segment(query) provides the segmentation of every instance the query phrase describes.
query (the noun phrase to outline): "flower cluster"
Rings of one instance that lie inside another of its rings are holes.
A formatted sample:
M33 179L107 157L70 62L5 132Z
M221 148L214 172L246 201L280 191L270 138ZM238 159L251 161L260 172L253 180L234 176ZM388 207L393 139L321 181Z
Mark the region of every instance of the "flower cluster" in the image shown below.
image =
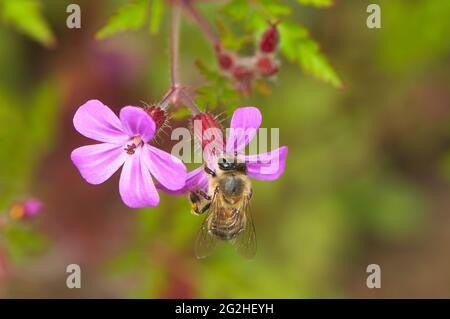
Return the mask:
M216 47L216 52L218 63L223 73L227 76L234 82L236 89L246 94L250 92L252 81L258 79L272 76L278 72L279 66L275 56L279 41L279 33L276 24L271 24L267 30L262 35L258 45L258 48L253 56L247 57L241 57L235 53L226 51L220 46Z
M180 159L150 144L155 135L161 115L159 111L144 109L133 106L122 107L118 118L107 106L97 100L90 100L78 109L73 120L75 128L79 133L101 143L79 147L72 152L71 158L83 178L90 184L100 184L108 179L123 165L119 183L119 191L123 201L129 207L135 208L159 205L158 188L173 195L180 195L199 189L207 191L208 179L203 165L187 174L185 164ZM225 140L223 130L213 115L202 111L192 117L195 138L200 142L207 167L213 170L219 156L230 154L237 156L246 163L248 176L261 180L275 180L284 172L287 147L282 147L267 153L246 156L243 151L257 133L262 121L262 115L256 107L242 107L235 110L230 125L230 133ZM156 114L160 117L156 120L151 116ZM195 129L198 123L201 130ZM152 180L157 179L157 186Z

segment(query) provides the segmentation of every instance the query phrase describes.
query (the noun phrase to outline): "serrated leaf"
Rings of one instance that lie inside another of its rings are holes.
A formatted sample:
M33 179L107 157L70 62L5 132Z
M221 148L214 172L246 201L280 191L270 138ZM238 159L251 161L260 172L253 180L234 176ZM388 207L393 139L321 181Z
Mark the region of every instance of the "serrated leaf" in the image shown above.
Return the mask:
M35 40L46 46L52 46L56 42L53 34L42 14L41 2L37 0L4 0L0 2L0 18L6 25L10 25Z
M106 25L97 32L96 37L98 39L104 39L120 32L127 31L135 31L141 28L144 24L146 19L148 6L146 0L139 0L132 3L128 3L120 7L116 13L110 19Z
M289 60L293 62L297 62L305 72L337 88L342 88L342 82L324 55L320 51L318 43L313 40L306 29L294 23L284 23L279 25L280 36L281 40L280 48L283 55Z
M154 34L158 33L163 15L165 10L165 5L163 0L152 0L150 10L150 31L153 35Z
M333 0L297 0L300 4L305 5L312 5L318 7L329 7L333 5Z

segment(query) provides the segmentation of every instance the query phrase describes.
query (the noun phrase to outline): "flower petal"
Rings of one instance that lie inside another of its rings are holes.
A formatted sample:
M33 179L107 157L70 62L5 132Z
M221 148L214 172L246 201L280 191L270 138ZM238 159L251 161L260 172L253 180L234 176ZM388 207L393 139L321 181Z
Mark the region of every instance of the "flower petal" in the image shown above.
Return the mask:
M287 147L283 146L283 147L277 149L270 152L261 154L246 156L245 159L247 166L247 174L251 177L260 180L273 180L278 178L284 171L285 167L285 163L288 151Z
M121 122L114 113L106 106L98 100L88 100L86 103L79 107L74 116L73 123L76 130L83 135L89 138L102 142L120 144L129 139L129 137L123 132Z
M233 115L230 126L229 135L227 139L226 151L229 153L233 153L242 149L252 140L260 126L262 121L262 116L258 108L254 107L243 107L236 109Z
M185 184L181 189L175 191L168 189L161 184L158 184L156 187L172 195L182 195L195 190L202 190L207 193L208 189L208 179L207 175L204 170L204 166L203 165L198 168L187 173L187 176Z
M155 133L156 125L152 118L141 108L132 106L125 106L120 112L120 119L123 128L126 133L131 137L136 136L140 136L145 143L152 139Z
M186 168L182 161L176 157L151 145L146 144L143 148L145 165L150 171L151 175L155 177L165 188L175 191L181 189L185 184L187 175Z
M123 149L123 145L118 145L106 143L102 143L100 144L90 145L77 148L71 154L71 158L73 162L78 169L83 178L90 184L98 184L102 183L111 177L120 167L124 163L127 155Z
M123 167L119 183L119 191L122 199L126 205L132 208L139 208L151 206L152 207L157 206L159 202L159 197L149 171L145 166L142 159L143 153L141 149L137 148L135 153L127 158Z

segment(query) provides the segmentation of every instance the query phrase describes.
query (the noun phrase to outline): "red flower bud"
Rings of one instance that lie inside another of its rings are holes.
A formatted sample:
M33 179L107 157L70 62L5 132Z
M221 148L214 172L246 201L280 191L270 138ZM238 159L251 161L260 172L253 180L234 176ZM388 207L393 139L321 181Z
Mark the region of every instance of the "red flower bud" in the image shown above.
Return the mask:
M275 24L272 24L270 28L265 31L262 36L259 47L261 52L266 53L272 53L276 50L279 40L279 34L277 28Z
M220 53L219 51L217 58L218 58L218 62L221 68L225 70L229 70L233 65L234 63L232 55L227 53Z
M235 79L241 81L245 81L250 80L253 75L253 74L252 70L243 65L239 65L239 66L234 67L232 71L232 74Z
M225 141L225 137L222 128L215 118L211 113L203 112L196 115L192 119L192 126L194 135L201 145L202 149L207 153L209 153L204 155L214 155L220 153L224 149Z
M270 76L278 72L279 69L277 63L271 58L266 56L262 56L257 59L256 66L257 70L261 75L266 76Z
M160 107L154 105L149 107L145 109L148 115L152 118L156 125L156 131L158 131L161 127L165 125L167 119L167 115L166 111L162 110Z

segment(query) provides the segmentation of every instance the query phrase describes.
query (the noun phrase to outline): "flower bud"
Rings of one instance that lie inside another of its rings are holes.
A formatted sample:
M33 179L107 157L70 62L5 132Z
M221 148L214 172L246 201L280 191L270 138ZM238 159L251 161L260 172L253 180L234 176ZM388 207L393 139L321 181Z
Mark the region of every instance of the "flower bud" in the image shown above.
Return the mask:
M225 70L229 70L233 65L234 64L234 60L232 55L228 53L225 53L219 52L217 56L218 62L221 68Z
M192 123L193 131L195 138L199 141L206 158L217 155L223 151L225 143L225 137L222 128L214 116L211 113L203 112L196 115L192 118Z
M153 105L145 109L148 115L152 118L156 125L156 131L158 131L161 127L165 125L167 120L167 115L166 111L162 109L158 106Z
M253 74L252 70L247 67L242 65L238 65L232 69L232 74L235 79L239 81L247 81L251 79L253 75Z
M259 73L264 76L269 76L273 75L278 72L279 69L277 64L274 59L267 56L262 56L258 58L256 62L256 68Z
M266 30L262 35L259 47L260 51L264 53L273 53L277 48L279 41L279 33L276 24L272 24L269 29Z

